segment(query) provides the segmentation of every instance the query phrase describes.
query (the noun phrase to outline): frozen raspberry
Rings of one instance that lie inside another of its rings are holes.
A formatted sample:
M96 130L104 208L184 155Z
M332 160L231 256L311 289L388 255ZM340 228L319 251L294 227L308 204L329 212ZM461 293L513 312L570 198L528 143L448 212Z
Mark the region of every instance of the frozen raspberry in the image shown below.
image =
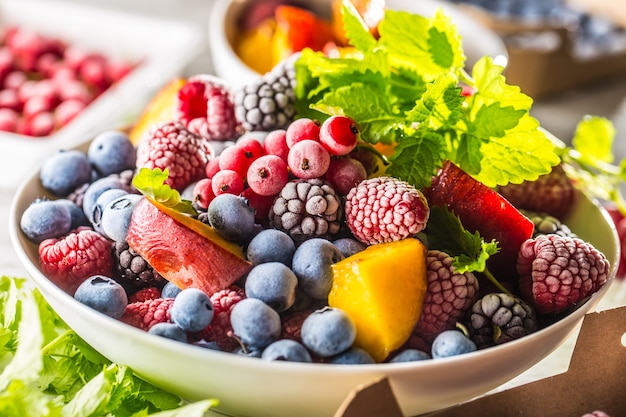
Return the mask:
M154 324L166 322L170 322L170 309L174 301L174 298L158 298L154 299L129 303L125 311L120 320L125 323L135 327L146 331L150 329Z
M598 290L606 283L610 265L604 254L597 250L590 244L578 238L564 237L554 234L549 234L525 241L520 248L517 264L517 268L519 275L519 286L522 297L527 301L541 314L557 314L575 305Z
M373 244L398 240L412 236L420 232L425 226L430 213L430 209L424 195L418 190L409 184L396 178L382 176L365 180L351 190L346 197L345 209L346 213L346 223L356 238L366 244Z
M42 241L39 246L39 255L42 272L52 281L66 292L73 295L78 286L87 278L93 275L100 275L111 276L112 270L112 262L110 250L111 242L102 235L87 227L80 227L64 237L59 239L53 238Z
M147 287L139 290L132 294L129 298L129 303L138 302L142 302L144 301L156 299L161 297L161 292L159 288L155 287Z
M302 324L307 317L312 313L312 310L302 310L300 311L296 311L292 313L287 315L281 319L282 329L280 339L291 339L302 343L301 334L301 330Z
M594 412L584 414L582 417L610 417L608 414L602 411L596 410L597 411L592 411Z
M502 293L488 293L473 304L469 321L469 329L470 337L480 349L505 343L525 336L534 332L538 329L538 322L536 314L532 307L523 300L511 295Z
M233 100L229 91L221 82L209 76L198 75L190 78L179 90L175 109L175 119L180 121L192 132L210 140L228 140L237 137L241 131L240 125L235 117Z
M205 176L205 170L210 154L210 149L207 140L189 131L181 122L165 122L152 127L141 140L137 149L137 168L159 168L163 170L169 169L169 176L167 182L171 187L180 191L189 185Z
M240 345L236 338L232 337L232 326L230 322L230 315L233 308L238 302L245 298L245 294L242 288L235 286L230 287L212 294L210 298L214 308L214 315L211 324L198 334L197 337L208 342L215 342L222 351L232 351Z
M413 332L414 336L421 337L426 343L430 344L438 334L445 330L454 329L457 322L471 307L478 297L479 284L477 279L472 272L460 273L454 270L452 265L454 258L444 252L436 250L429 250L427 254L427 289L420 318Z
M549 214L559 219L563 219L573 205L573 201L575 196L574 187L561 165L556 165L551 172L541 176L536 181L526 181L520 184L510 184L498 188L498 192L518 208L538 212Z

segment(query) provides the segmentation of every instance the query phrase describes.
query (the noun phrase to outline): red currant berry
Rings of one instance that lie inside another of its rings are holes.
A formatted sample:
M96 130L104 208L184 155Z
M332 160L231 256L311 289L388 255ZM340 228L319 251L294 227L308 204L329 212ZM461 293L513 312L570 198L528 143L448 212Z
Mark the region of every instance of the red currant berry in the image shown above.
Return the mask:
M244 179L251 163L259 157L264 154L263 147L260 142L253 138L249 137L240 139L235 145L225 148L219 156L219 168L222 170L232 170L238 172Z
M258 194L251 188L246 188L241 195L248 200L250 207L255 208L255 221L260 224L264 225L269 223L269 212L275 198L275 195L267 196L263 196Z
M304 140L310 140L319 141L320 125L319 121L307 118L301 118L290 123L286 130L286 142L288 147L291 148L298 142Z
M289 170L286 162L278 156L274 155L264 155L253 162L250 166L247 173L247 181L250 188L259 195L266 196L270 196L278 194L289 180Z
M86 106L86 105L83 101L74 99L70 99L62 102L58 105L54 111L55 125L60 128L66 125L78 115Z
M7 108L0 108L0 131L11 132L16 132L18 127L19 114L15 110Z
M207 210L208 206L215 196L212 187L212 182L210 178L205 178L200 180L194 185L193 192L193 198L195 203L201 208Z
M211 179L212 190L215 196L226 193L238 195L242 193L244 189L244 184L242 176L236 171L227 169L225 170L221 170L214 175Z
M322 124L319 135L320 141L330 154L335 155L345 155L352 151L356 146L359 138L359 130L356 124L351 118L345 116L335 115L325 120Z
M278 156L287 162L287 157L289 150L286 140L286 130L282 129L278 129L268 133L265 138L263 142L264 150L266 154L270 154Z
M206 166L205 171L206 177L208 178L212 178L216 173L220 171L219 160L219 156L216 157L211 159L210 159Z
M292 173L297 177L303 179L310 179L322 177L326 172L330 163L330 155L326 149L319 142L312 140L303 140L295 144L290 150L288 157L288 165Z

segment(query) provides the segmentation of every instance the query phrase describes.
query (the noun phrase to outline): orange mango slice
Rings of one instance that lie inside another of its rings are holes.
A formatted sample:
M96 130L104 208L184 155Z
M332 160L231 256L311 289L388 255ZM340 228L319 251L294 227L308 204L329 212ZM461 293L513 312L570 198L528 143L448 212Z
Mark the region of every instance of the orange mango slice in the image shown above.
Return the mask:
M355 324L357 332L355 345L367 351L378 362L383 361L389 354L403 345L410 335L421 314L423 302L427 290L426 269L426 248L419 239L409 238L398 241L373 245L360 252L332 265L333 277L333 285L329 295L329 305L344 310Z
M244 63L249 67L260 74L263 74L271 70L275 64L272 54L267 52L272 50L273 46L273 40L276 23L275 18L268 18L263 21L255 28L245 31L239 38L235 48L237 54Z

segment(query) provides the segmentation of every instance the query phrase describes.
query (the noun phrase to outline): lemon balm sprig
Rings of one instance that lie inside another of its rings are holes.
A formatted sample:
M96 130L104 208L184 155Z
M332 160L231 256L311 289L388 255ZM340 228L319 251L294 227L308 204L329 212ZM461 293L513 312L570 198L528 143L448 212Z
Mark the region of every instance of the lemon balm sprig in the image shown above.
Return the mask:
M396 146L386 173L407 181L417 187L428 186L432 177L446 160L450 160L489 187L535 179L560 162L555 146L529 112L533 101L516 86L508 85L502 73L503 67L496 65L490 57L483 57L474 65L470 75L465 70L465 57L459 33L449 17L440 10L431 18L400 11L387 10L379 26L379 39L374 38L361 22L348 1L344 1L343 14L345 31L354 51L341 58L330 58L306 49L296 64L298 81L296 91L300 114L321 118L333 114L345 114L360 124L362 140L374 144L380 142ZM462 84L469 85L475 93L468 97L461 95Z

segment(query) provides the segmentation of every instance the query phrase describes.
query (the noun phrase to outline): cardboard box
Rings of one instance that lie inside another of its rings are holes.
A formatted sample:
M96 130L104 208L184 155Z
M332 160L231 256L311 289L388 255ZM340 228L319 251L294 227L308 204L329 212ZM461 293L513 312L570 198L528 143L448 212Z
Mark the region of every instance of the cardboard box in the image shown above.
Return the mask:
M504 73L509 84L520 86L523 92L535 99L579 87L584 87L626 75L626 47L621 50L599 53L594 50L589 50L589 55L576 52L575 32L566 26L551 24L547 22L524 22L517 20L496 18L489 12L474 6L460 5L461 8L501 36L505 43L509 57L507 66ZM525 36L528 42L523 42Z
M626 398L624 394L626 369L626 349L622 341L626 331L626 306L587 314L584 319L574 349L569 368L566 372L490 395L441 411L427 414L428 417L483 417L487 416L510 417L581 417L588 413L600 410L612 417L626 416ZM404 417L396 403L388 380L382 379L370 385L360 387L349 397L334 417Z

